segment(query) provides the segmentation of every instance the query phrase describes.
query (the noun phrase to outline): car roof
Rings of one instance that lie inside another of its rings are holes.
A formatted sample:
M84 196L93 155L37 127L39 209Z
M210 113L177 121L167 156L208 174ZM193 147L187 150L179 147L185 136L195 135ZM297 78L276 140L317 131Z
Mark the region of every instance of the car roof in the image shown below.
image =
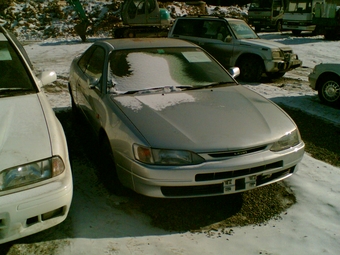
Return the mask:
M108 39L96 42L96 44L110 44L115 50L126 49L151 48L178 47L185 47L198 48L200 47L190 42L179 39L167 38L123 38L121 39Z
M236 18L226 17L222 17L207 15L202 15L198 16L184 16L176 18L177 19L203 19L207 20L211 19L212 20L220 19L224 20L223 19L228 21L235 20L240 20L245 21L241 18Z

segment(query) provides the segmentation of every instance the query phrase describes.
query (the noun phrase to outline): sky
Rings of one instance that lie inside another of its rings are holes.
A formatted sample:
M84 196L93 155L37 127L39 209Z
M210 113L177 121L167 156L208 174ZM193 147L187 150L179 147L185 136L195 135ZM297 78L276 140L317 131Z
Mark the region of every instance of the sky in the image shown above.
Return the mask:
M68 238L64 240L51 240L41 242L46 244L51 242L64 244L58 250L59 255L80 254L174 254L196 255L201 254L268 254L283 255L340 254L340 169L313 158L306 152L299 166L299 171L284 181L286 185L290 187L296 196L297 202L282 214L280 218L273 219L264 224L254 226L236 227L228 230L230 234L220 236L217 231L209 233L174 233L151 227L148 218L142 215L126 215L124 211L108 209L103 204L104 198L95 199L88 197L92 205L84 210L72 211L77 217L72 214L74 238ZM340 58L339 41L326 41L320 36L308 37L310 36L295 37L287 31L283 33L260 33L262 38L279 42L291 46L303 62L303 67L289 72L284 77L283 84L269 84L261 83L241 84L278 103L281 103L327 120L336 125L340 125L340 110L321 105L316 92L311 90L308 85L308 74L316 64L330 62L339 62ZM57 39L50 39L43 41L25 42L25 47L37 72L52 70L57 72L59 83L67 84L69 67L73 58L88 48L97 38L89 38L88 42L83 43L79 38L66 37ZM55 112L70 108L70 98L65 86L56 86L52 88L45 88L46 94ZM84 222L90 222L93 226L90 230L84 226ZM79 201L73 207L80 207L87 201ZM90 176L84 175L84 181Z

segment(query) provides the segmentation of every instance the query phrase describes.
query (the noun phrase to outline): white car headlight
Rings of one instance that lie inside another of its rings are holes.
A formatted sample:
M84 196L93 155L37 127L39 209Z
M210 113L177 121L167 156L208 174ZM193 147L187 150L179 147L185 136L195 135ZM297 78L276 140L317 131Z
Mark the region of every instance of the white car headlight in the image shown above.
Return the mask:
M272 58L275 59L281 59L282 58L281 51L272 51Z
M288 132L276 142L272 145L271 150L272 151L281 151L292 147L298 145L301 141L300 135L298 130L296 128L294 131L290 132Z
M195 153L189 151L183 150L179 150L157 149L153 149L135 144L133 150L134 148L134 154L136 159L141 162L148 164L161 165L189 165L204 163L204 159Z
M0 173L0 191L16 188L24 186L54 177L61 174L65 169L65 165L60 157L54 157L52 158L28 164L15 167L5 170Z

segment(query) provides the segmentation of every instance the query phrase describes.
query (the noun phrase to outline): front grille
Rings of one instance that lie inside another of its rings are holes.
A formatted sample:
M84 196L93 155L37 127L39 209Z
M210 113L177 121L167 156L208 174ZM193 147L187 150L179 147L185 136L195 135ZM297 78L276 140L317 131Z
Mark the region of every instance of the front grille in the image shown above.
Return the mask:
M223 185L222 183L220 184L207 185L195 186L173 187L161 187L161 192L162 192L164 196L178 197L183 196L193 196L208 195L219 194L223 194Z
M243 155L247 154L264 150L266 147L267 146L262 146L260 147L259 147L248 149L232 151L224 152L209 153L208 155L213 158L218 158L231 157Z
M219 172L210 173L198 174L195 177L195 181L199 182L203 181L207 181L225 179L233 178L252 174L264 171L282 167L283 165L283 161L279 161L273 163L256 167L238 170L233 171Z

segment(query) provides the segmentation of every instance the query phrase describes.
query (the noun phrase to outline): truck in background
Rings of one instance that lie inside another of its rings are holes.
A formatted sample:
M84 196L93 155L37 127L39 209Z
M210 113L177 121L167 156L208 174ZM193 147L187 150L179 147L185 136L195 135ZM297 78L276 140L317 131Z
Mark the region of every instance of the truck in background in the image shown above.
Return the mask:
M324 35L325 40L331 40L338 39L340 36L340 0L336 2L338 3L331 2L333 3L326 3L324 4L316 3L315 8L315 12L313 16L313 22L316 26L316 33L322 35Z
M316 26L313 22L313 17L316 3L324 3L324 0L288 0L288 4L283 17L283 27L282 25L283 30L291 30L294 35L300 35L302 31L316 32L315 30Z
M248 10L248 22L251 26L255 27L255 32L260 32L262 28L267 28L274 29L277 31L282 31L282 23L283 19L284 11L286 7L287 0L252 0Z
M321 34L325 35L325 39L331 39L335 38L339 33L340 35L339 29L340 23L339 10L340 0L288 0L288 4L283 17L283 30L291 30L294 35L300 35L302 31L307 31L311 32L316 35Z

